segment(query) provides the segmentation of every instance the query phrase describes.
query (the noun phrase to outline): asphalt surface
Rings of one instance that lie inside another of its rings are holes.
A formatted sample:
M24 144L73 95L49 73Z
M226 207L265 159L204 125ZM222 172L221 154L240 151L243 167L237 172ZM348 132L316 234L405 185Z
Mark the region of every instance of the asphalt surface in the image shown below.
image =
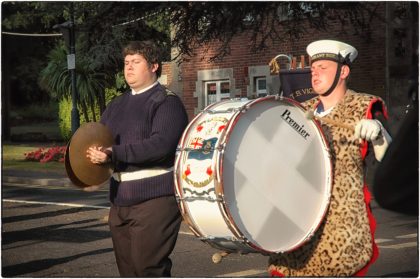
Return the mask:
M105 219L108 213L107 202L103 197L104 206L87 208L62 207L56 205L24 204L2 201L2 277L80 277L80 273L85 277L119 277L115 262L108 226ZM418 277L418 241L417 237L418 219L384 211L374 203L374 213L379 224L377 233L381 255L377 263L373 265L367 275L369 277ZM213 264L210 259L213 252L217 251L193 237L184 223L173 256L174 261L173 276L178 277L268 277L265 271L267 259L261 255L256 254L240 255L231 255L218 265ZM74 187L65 174L10 170L5 169L1 172L2 183L21 184L57 187ZM38 249L47 256L40 257ZM235 272L242 269L241 273ZM25 260L19 260L22 256Z
M47 186L68 186L73 187L73 185L67 176L63 172L62 174L54 172L42 172L22 170L10 169L2 169L1 175L2 177L2 182L18 183L27 184L33 184Z
M115 261L109 229L107 224L108 204L105 193L101 193L102 198L105 202L97 206L77 207L63 206L58 203L36 202L21 202L3 197L2 206L2 277L82 277L94 277L105 278L119 277ZM230 255L219 264L214 264L211 259L213 254L220 251L211 247L207 244L196 239L185 224L183 222L176 247L171 257L174 263L171 275L178 278L187 277L267 277L267 258L259 254L249 254L245 255L235 254ZM38 188L47 191L51 188L57 189L66 187L75 188L65 174L47 173L29 171L7 170L2 170L2 184L31 185L35 186L24 189ZM15 194L17 199L22 199L23 193L18 189ZM69 191L64 192L71 199Z

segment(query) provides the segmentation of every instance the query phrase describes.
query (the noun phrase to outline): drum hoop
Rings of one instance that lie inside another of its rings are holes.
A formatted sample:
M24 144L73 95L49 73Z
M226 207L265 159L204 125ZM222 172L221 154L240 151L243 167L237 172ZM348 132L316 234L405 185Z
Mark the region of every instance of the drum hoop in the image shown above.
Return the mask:
M331 195L333 178L332 180L332 163L330 157L330 150L328 146L326 138L319 123L313 119L307 121L313 122L315 125L328 158L329 164L329 175L327 179L327 194L324 202L325 206L321 213L318 220L314 220L317 224L308 234L306 239L286 250L280 252L285 252L292 251L297 249L309 241L314 232L318 230L322 223L322 221L327 213L329 207ZM306 111L302 104L292 99L285 97L281 97L277 95L272 95L270 96L262 97L254 100L246 104L247 108L250 108L256 104L267 100L284 101L294 105L303 111ZM232 116L225 130L225 135L221 144L224 150L233 130L237 122L239 121L242 111L239 111ZM216 182L221 184L214 188L218 196L223 196L223 200L224 202L223 170L224 152L220 152L221 156L220 160L218 162L218 172L220 175L220 180ZM224 212L223 217L225 218L225 213L227 219L225 219L226 224L230 224L236 232L241 232L233 218L231 213L225 202L221 206ZM265 254L266 253L275 253L256 245L250 241L241 233L239 234L242 235L241 239L244 240L245 244L249 246L255 250Z

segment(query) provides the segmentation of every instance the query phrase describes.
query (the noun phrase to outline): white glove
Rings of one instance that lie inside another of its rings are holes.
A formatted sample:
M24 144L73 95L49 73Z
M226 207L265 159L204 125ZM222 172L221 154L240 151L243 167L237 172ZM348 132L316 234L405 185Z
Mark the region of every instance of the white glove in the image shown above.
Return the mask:
M367 119L362 119L355 127L355 132L354 134L355 138L360 138L365 140L370 141L377 139L383 127L381 123L377 120Z
M389 145L392 141L392 139L388 132L384 128L380 121L376 120L366 119L362 119L355 127L355 134L354 132L355 137L367 140L372 142L373 147L375 155L375 158L379 161L381 161Z

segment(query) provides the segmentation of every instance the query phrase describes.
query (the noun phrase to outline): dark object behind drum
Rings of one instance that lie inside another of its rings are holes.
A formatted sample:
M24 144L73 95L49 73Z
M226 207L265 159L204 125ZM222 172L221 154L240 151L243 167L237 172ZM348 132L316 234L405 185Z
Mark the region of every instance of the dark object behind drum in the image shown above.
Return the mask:
M311 83L311 71L308 67L304 69L288 70L280 70L279 75L280 80L281 84L279 93L284 97L290 98L295 100L301 103L317 96L313 91Z

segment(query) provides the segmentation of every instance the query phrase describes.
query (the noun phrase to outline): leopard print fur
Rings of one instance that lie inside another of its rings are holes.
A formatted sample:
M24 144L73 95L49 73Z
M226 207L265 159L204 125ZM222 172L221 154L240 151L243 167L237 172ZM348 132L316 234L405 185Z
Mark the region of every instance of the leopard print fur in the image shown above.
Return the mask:
M333 185L329 207L323 222L310 241L293 251L271 255L269 261L269 272L275 271L287 276L351 276L361 269L370 261L373 252L371 232L363 190L364 184L364 165L359 140L354 140L353 131L321 122L322 129L330 147L331 157L333 168ZM325 116L341 122L355 126L361 119L366 118L369 107L374 101L384 102L377 97L348 90L343 100L335 106L333 110ZM319 101L319 98L315 98L303 104L306 108L313 109Z

